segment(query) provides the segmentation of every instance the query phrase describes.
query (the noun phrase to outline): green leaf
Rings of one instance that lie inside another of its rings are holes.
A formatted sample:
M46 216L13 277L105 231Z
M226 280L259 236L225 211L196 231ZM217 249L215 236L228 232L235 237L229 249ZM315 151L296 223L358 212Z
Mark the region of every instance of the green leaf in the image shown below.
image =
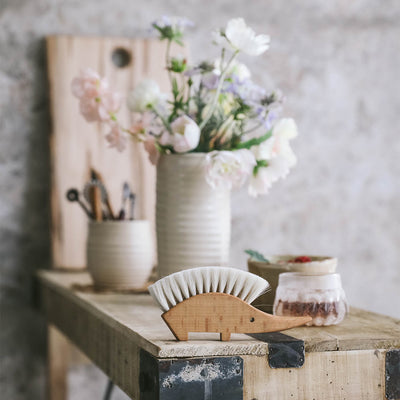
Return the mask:
M264 159L260 160L256 160L257 164L256 165L253 169L253 176L256 176L258 172L259 168L266 167L268 167L269 164L267 160L263 160Z
M258 145L269 139L272 135L272 129L270 129L267 133L262 136L255 138L253 138L247 141L239 143L236 148L237 149L249 149L254 146Z
M256 261L262 262L269 263L269 260L268 260L260 253L254 250L248 249L244 251L246 252L249 256L250 254L251 259L255 260Z

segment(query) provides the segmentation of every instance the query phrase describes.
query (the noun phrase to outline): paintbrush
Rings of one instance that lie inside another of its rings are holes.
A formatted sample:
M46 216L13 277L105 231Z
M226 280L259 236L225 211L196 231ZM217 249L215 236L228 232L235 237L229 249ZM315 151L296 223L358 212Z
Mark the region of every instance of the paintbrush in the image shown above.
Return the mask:
M126 210L125 212L126 202L129 198L131 193L129 185L127 182L124 182L122 192L122 199L121 208L118 217L119 220L124 220L126 216Z
M102 191L102 201L105 205L107 209L109 216L110 219L115 219L113 210L105 182L101 174L93 168L91 168L91 172L92 180L100 182L103 188Z
M76 188L72 188L68 190L66 194L67 199L71 202L77 202L81 207L89 218L91 219L93 218L93 214L91 213L87 207L80 198L79 193L79 192Z

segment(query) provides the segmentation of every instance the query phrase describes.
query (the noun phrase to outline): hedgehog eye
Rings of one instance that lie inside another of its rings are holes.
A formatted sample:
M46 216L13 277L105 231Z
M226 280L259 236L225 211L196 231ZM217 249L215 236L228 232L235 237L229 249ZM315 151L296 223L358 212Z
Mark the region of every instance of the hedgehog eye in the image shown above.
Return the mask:
M254 322L255 320L254 316L253 318L252 316L250 319L250 322Z

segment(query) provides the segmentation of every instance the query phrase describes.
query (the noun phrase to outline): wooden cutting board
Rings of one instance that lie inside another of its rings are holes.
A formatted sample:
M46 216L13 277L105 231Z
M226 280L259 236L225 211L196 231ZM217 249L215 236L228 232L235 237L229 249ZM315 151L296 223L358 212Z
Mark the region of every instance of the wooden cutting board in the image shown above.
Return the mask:
M89 176L89 170L91 166L97 169L102 174L109 191L114 210L119 210L121 206L122 185L124 181L128 181L136 195L135 219L150 219L154 227L155 185L155 169L150 163L142 146L131 140L127 150L122 153L109 148L104 136L108 133L107 127L96 123L88 124L79 113L78 100L71 94L71 81L82 68L89 67L108 77L110 84L125 95L145 77L157 80L163 91L169 91L169 83L165 67L165 44L153 39L105 38L64 36L52 36L47 38L48 72L49 79L52 121L51 145L51 190L53 263L55 267L65 267L84 268L86 263L85 248L88 220L77 204L68 202L65 195L67 190L72 187L82 189ZM131 117L124 102L118 117L129 127ZM173 51L184 53L180 48Z

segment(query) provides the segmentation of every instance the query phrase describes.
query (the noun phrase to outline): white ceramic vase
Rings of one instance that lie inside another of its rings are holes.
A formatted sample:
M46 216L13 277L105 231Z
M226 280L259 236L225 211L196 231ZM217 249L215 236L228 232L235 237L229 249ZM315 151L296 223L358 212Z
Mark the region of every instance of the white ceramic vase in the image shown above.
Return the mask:
M135 220L131 221L116 221L90 222L87 243L87 266L96 287L115 289L142 289L146 284L152 271L154 260L154 245L149 221L145 220Z
M156 220L158 256L158 274L162 277L184 269L201 266L226 266L229 261L230 233L230 189L212 189L205 180L205 153L189 153L187 154L162 155L157 166L157 187Z

